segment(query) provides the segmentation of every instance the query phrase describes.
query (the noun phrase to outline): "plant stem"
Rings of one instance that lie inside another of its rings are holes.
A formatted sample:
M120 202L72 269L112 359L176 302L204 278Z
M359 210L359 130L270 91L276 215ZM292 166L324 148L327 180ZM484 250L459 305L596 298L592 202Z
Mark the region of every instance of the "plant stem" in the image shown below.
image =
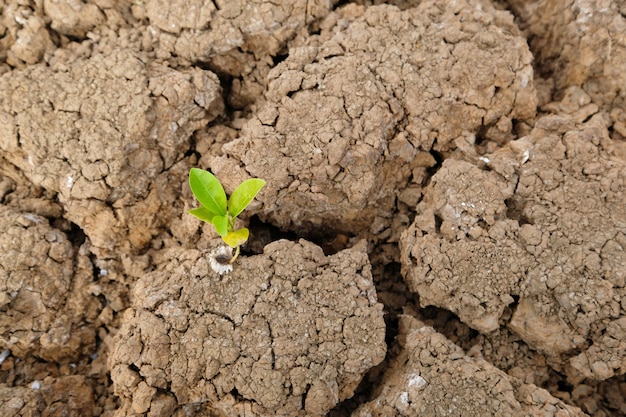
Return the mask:
M231 259L230 259L229 263L232 264L233 264L239 255L240 251L240 246L237 246L236 249L235 253Z

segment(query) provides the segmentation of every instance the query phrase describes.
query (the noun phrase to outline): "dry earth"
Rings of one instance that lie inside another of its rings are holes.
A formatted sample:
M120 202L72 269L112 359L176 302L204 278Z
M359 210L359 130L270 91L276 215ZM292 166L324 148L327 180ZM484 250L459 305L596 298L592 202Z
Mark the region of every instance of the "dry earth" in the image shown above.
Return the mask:
M356 1L217 1L3 0L0 7L0 416L359 416L626 416L626 11L626 2L615 0L440 0ZM220 276L211 270L206 257L221 241L213 230L185 212L196 205L186 180L191 166L212 170L230 193L244 178L263 177L268 184L242 217L253 235L231 274Z

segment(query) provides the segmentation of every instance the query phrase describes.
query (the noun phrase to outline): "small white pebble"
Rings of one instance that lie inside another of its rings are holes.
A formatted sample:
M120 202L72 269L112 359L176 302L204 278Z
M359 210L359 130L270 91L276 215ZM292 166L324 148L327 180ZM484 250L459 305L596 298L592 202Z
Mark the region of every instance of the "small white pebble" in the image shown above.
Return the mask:
M41 387L41 382L37 380L34 380L31 385L31 389L35 390L39 390Z
M25 213L24 216L26 219L31 221L35 223L43 223L44 221L41 217L31 213Z
M528 161L530 155L528 150L525 150L523 154L521 163L523 164Z
M412 375L409 381L408 382L408 387L411 388L415 387L419 389L427 385L427 381L422 377L419 375Z
M407 406L409 401L409 397L408 392L403 391L398 398L398 401L404 406L406 407Z
M0 364L1 364L9 357L11 353L10 349L5 349L4 351L0 352Z

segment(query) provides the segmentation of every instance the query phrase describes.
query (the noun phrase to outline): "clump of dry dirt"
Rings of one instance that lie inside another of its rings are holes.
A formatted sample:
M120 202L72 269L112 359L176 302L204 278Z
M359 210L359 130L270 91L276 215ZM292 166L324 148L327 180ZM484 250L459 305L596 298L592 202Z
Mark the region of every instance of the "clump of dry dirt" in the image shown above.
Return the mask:
M623 299L626 293L626 259L624 255L626 212L623 202L626 166L623 160L612 156L612 146L604 121L598 116L578 128L568 117L548 116L540 120L529 136L511 143L492 154L486 154L480 158L489 170L482 170L470 162L448 159L434 176L422 202L418 205L416 221L403 235L401 243L404 272L411 289L418 292L423 305L431 304L454 311L466 323L485 334L498 329L505 308L516 301L509 327L531 346L551 356L560 356L564 372L574 381L585 377L602 380L625 372L626 337ZM470 184L458 178L473 178Z
M449 415L475 416L496 415L519 416L538 415L585 416L581 410L564 404L542 389L509 376L483 359L467 356L461 349L440 333L409 315L400 317L400 330L398 341L402 351L390 364L371 400L355 411L354 417L381 416Z
M55 192L64 208L67 219L81 226L95 248L108 255L145 247L162 226L179 213L175 204L180 190L167 190L174 166L181 163L191 133L221 113L223 106L219 81L214 74L199 69L173 70L161 64L146 64L146 55L122 49L108 54L96 53L87 58L55 59L51 66L34 66L5 74L0 89L3 98L0 108L0 147L7 160L17 166L32 183ZM188 163L178 169L182 183Z
M70 416L79 416L92 415L94 411L94 395L86 376L65 376L56 378L48 377L41 381L35 381L27 386L9 387L4 386L0 387L0 410L3 416L11 417L16 416L59 416L63 415Z
M83 250L73 248L72 244L62 232L50 226L45 218L35 214L19 212L7 207L0 207L0 307L4 313L0 317L0 345L19 357L33 355L47 361L57 362L77 358L81 355L93 353L95 346L95 321L101 307L99 301L88 291L92 273L91 263Z
M282 240L267 246L263 255L243 259L232 274L221 278L215 273L208 274L207 254L192 250L172 249L163 256L173 260L138 281L134 287L130 309L125 313L109 363L116 392L123 400L118 416L144 413L157 407L184 408L194 404L204 404L205 412L226 416L251 410L255 415L324 415L340 401L352 396L364 373L383 360L385 352L382 305L377 303L364 243L326 258L320 247L305 241L295 243Z
M136 4L133 9L134 15L146 18L156 53L159 58L182 60L197 63L205 63L215 72L232 80L227 102L235 108L242 108L254 103L263 92L267 83L267 74L274 65L274 57L286 53L286 44L296 38L308 36L305 29L328 14L337 0L320 2L299 0L282 2L270 2L259 0L234 0L218 4L202 1L167 1L160 0Z
M626 44L623 40L626 33L626 6L620 1L586 0L577 1L565 0L550 0L528 1L508 0L514 11L519 17L521 27L527 34L530 46L537 60L539 75L550 79L554 84L557 96L561 97L566 90L573 86L581 87L591 95L594 103L609 111L615 109L622 113L626 102L626 96L623 86L626 81L626 75L622 69L626 56Z
M364 8L352 7L330 16L322 26L322 34L291 50L289 56L268 74L269 83L263 104L242 129L242 137L223 146L226 154L210 162L211 169L234 184L249 175L266 178L269 185L260 198L264 205L261 211L262 218L282 228L310 235L324 234L330 222L333 230L353 234L368 232L383 238L388 237L396 195L410 206L417 202L428 171L436 162L430 151L446 152L454 147L454 139L465 134L472 135L483 129L487 139L505 140L513 134L513 120L532 123L536 107L532 76L531 57L524 39L519 36L510 14L485 6L486 10L470 9L463 1L455 5L434 1L403 11L387 6Z
M624 7L619 1L413 0L307 1L122 1L10 0L0 4L0 415L85 416L418 415L626 415L626 216L625 205L626 151ZM219 241L212 227L184 213L195 204L186 180L192 165L212 170L230 192L249 176L262 177L268 184L240 220L252 229L252 238L230 275L217 276L206 260Z

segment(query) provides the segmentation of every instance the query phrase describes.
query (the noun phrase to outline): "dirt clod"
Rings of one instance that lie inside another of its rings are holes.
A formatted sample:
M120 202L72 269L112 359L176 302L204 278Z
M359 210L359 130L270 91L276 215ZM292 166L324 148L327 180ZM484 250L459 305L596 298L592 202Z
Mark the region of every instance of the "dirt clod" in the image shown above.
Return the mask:
M398 339L403 349L402 353L392 361L373 399L359 408L353 415L354 417L381 416L447 415L458 416L473 416L496 415L518 416L539 415L568 416L585 416L582 412L557 400L546 391L530 384L525 384L515 378L510 377L481 358L469 357L457 346L430 327L410 316L406 315L401 317Z
M421 303L451 309L465 322L479 331L487 333L499 328L505 307L513 305L513 314L508 326L531 346L554 357L560 357L566 373L573 379L589 378L602 380L624 372L626 363L623 327L626 260L624 256L626 213L623 202L626 167L624 161L612 155L612 144L602 118L596 117L577 129L568 117L549 116L541 120L528 137L482 157L491 171L484 171L467 162L448 159L434 176L422 202L418 205L416 220L401 239L403 271L411 289L419 293ZM459 177L472 178L471 184L458 181Z
M100 302L88 292L91 279L91 263L84 255L74 249L64 233L49 226L47 219L31 213L22 213L2 206L0 210L0 291L0 344L18 358L33 355L49 361L59 361L78 358L82 354L91 354L95 349L95 329L94 322L101 308Z
M511 136L510 119L531 121L535 114L535 96L532 80L531 58L525 42L519 35L509 16L485 5L485 10L442 1L429 1L405 12L389 6L350 9L354 14L342 20L342 15L328 17L336 25L304 45L293 49L287 58L269 73L269 83L262 109L244 126L241 138L224 146L226 156L216 158L209 166L220 176L235 172L232 185L246 175L239 166L243 165L248 173L268 180L268 187L261 196L263 217L280 227L311 235L324 234L325 224L332 223L334 230L354 234L361 232L383 235L389 227L396 193L410 186L420 188L430 164L423 165L429 150L448 151L453 147L453 139L465 132L476 134L482 124L488 129L487 136L499 140ZM504 131L497 129L501 125L509 125Z
M223 107L218 79L213 73L196 69L176 71L159 64L146 64L142 55L126 50L105 54L96 54L86 59L76 59L69 62L57 61L52 67L36 66L6 74L0 86L0 147L9 161L19 167L33 184L55 192L66 210L68 219L79 225L90 239L95 248L109 255L117 251L143 248L175 212L170 207L176 202L177 192L159 192L170 178L168 172L184 155L189 134L221 113Z
M278 241L266 247L264 254L244 259L232 275L220 276L210 270L205 253L194 251L170 250L171 262L137 282L133 291L132 308L125 312L123 322L109 363L117 393L123 400L119 416L148 411L158 390L174 393L180 408L190 404L204 403L218 414L233 415L228 409L243 410L250 406L256 415L324 415L340 401L351 396L365 372L383 360L385 352L382 305L377 303L364 244L325 258L321 248L307 242Z

